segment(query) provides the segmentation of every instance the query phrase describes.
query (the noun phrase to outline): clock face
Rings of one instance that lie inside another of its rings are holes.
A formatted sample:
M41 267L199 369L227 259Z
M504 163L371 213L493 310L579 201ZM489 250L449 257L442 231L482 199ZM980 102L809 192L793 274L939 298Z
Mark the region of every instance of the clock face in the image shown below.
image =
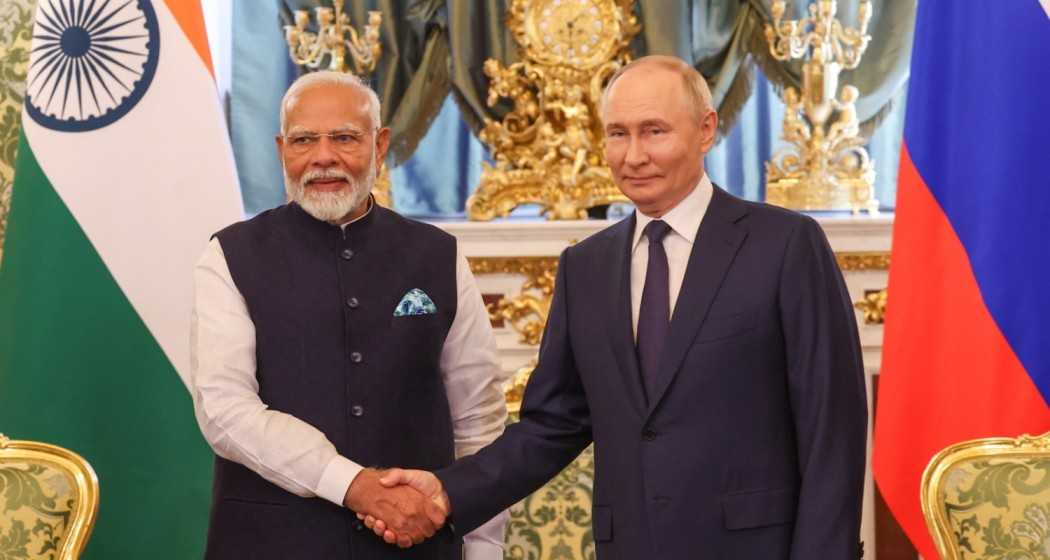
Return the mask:
M612 0L537 0L530 5L526 14L526 30L530 40L528 48L533 56L542 62L557 64L566 64L583 68L603 61L615 42L618 32L616 15Z

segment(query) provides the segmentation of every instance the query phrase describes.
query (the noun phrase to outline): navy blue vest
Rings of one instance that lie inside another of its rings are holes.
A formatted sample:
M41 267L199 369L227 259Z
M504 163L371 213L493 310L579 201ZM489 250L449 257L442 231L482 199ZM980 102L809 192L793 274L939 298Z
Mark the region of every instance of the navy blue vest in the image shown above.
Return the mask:
M217 234L233 279L244 299L256 332L257 374L260 398L273 410L288 413L320 429L344 456L364 466L402 466L432 470L454 462L454 449L450 410L438 363L442 348L457 309L455 238L432 226L408 220L378 205L344 230L313 218L293 202L227 228ZM207 557L216 559L395 558L459 559L460 542L447 529L422 545L404 551L384 543L359 523L353 512L319 498L302 499L272 484L242 465L217 457ZM394 311L405 294L416 287L426 293L437 307L435 314L394 317Z

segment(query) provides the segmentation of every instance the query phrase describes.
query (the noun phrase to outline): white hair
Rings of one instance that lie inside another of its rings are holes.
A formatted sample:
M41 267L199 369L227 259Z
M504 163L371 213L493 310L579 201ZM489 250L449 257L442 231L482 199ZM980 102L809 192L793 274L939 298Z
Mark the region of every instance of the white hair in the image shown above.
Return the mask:
M374 129L381 127L381 104L375 91L361 78L353 74L327 70L308 73L301 76L292 83L286 92L282 100L280 112L280 128L282 136L287 133L287 113L295 104L302 93L308 89L321 85L338 85L359 90L365 94L369 102L369 115Z

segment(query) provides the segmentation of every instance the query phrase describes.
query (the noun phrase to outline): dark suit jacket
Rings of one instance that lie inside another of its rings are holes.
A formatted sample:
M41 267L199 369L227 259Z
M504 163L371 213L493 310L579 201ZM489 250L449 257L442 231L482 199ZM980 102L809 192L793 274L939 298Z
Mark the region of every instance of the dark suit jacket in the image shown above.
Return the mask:
M654 394L645 396L631 326L629 268L634 216L590 237L562 254L554 297L536 368L527 386L520 419L490 446L438 473L450 497L455 528L463 534L537 489L574 459L593 439L596 451L593 532L599 559L857 559L865 458L867 413L862 364L855 319L843 278L820 226L811 218L774 207L742 201L716 188L695 242L674 312Z

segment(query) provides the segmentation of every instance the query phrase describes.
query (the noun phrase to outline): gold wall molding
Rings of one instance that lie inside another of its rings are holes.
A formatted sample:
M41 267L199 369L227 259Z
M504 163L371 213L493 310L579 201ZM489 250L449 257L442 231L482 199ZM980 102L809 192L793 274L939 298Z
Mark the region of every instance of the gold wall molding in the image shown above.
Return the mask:
M557 268L558 256L485 256L468 258L473 273L477 275L502 273L507 274L522 274L534 279L538 283L542 283L542 289L553 294L554 277ZM841 251L834 254L841 271L889 270L890 251ZM540 275L545 275L541 280Z
M533 358L524 366L518 369L504 387L505 399L509 413L515 415L519 413L523 399L525 387L531 374L538 364L537 358Z
M487 118L479 138L489 146L496 161L495 167L485 162L478 187L467 203L467 216L473 220L488 220L505 215L522 204L538 204L549 219L583 219L589 207L627 200L616 186L604 158L604 135L596 108L605 82L619 66L630 60L628 45L641 28L634 11L634 0L591 0L587 1L535 0L511 0L506 23L516 40L521 61L505 67L494 59L487 59L483 68L490 81L487 106L494 106L500 98L511 98L514 107L499 123Z
M865 324L872 325L879 325L884 324L887 299L887 288L879 290L866 290L864 296L861 300L854 302L854 307L862 312Z
M890 265L890 251L844 251L835 253L836 260L841 270L847 271L888 270Z
M492 321L503 321L520 334L520 342L530 345L538 345L547 319L553 294L558 261L557 256L523 256L519 257L468 257L472 272L476 275L499 274L521 275L526 277L517 295L505 295L498 302L487 305ZM890 263L890 253L886 251L842 251L834 254L841 271L887 271ZM863 312L866 324L883 324L886 305L886 289L866 291L863 299L854 303L854 307Z
M521 342L530 345L538 345L546 322L553 294L558 257L476 257L469 260L473 274L495 274L500 273L526 276L517 296L505 296L499 301L488 306L490 318L494 320L501 319L519 333Z

